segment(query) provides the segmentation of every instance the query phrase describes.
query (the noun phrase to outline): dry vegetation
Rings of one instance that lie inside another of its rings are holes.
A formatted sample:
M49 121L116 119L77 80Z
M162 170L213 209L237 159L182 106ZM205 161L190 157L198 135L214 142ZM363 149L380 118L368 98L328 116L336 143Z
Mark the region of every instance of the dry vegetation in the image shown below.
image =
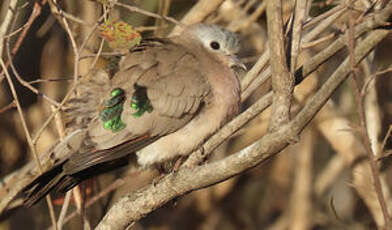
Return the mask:
M0 169L0 230L23 229L58 229L133 229L137 230L194 229L202 230L217 229L265 229L269 230L346 229L351 230L392 229L390 218L392 210L390 161L392 109L391 104L392 81L389 77L392 52L388 19L392 13L392 3L388 0L281 0L201 0L197 1L173 0L95 0L38 0L32 1L2 0L0 6ZM181 25L203 22L220 24L241 35L243 46L240 55L250 70L241 76L243 112L206 142L201 149L191 154L177 171L158 177L157 169L141 170L134 165L98 177L83 183L65 196L53 195L30 209L21 206L20 191L42 171L53 165L53 161L44 154L46 149L65 136L61 114L61 107L73 93L79 81L88 77L92 69L105 67L113 53L97 33L97 26L107 17L123 20L137 27L144 37L167 36L181 30ZM299 84L294 87L294 78Z

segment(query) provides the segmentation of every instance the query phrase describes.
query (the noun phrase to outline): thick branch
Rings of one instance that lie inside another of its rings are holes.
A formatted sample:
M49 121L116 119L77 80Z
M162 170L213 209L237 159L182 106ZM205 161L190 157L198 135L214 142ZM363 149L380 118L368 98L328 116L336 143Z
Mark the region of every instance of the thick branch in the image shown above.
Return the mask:
M5 36L11 23L13 17L16 10L17 0L13 0L9 2L8 10L4 19L0 26L0 56L1 58L3 53L4 47L4 42ZM5 4L7 3L2 3Z
M270 61L272 76L272 87L274 94L272 109L272 113L269 128L270 131L274 131L284 124L288 123L289 119L290 110L292 94L294 87L294 78L290 75L288 70L285 52L284 41L282 11L281 0L269 0L267 4L267 18L269 39Z

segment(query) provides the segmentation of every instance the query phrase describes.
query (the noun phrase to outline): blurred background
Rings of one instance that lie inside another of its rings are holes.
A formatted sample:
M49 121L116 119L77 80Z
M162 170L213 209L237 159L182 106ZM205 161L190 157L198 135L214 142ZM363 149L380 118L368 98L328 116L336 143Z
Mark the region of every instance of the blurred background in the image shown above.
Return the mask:
M384 224L382 213L374 191L359 121L353 81L348 79L302 133L300 140L266 162L236 177L213 186L193 192L170 202L128 229L147 230L191 229L198 230L223 229L227 230L244 229L266 229L270 230L287 229L303 230L330 229L376 229ZM35 141L34 145L37 153L43 153L62 135L58 124L53 121L40 133L43 125L53 112L53 103L41 95L60 103L70 88L74 72L74 54L67 30L53 5L43 1L5 0L0 2L0 24L4 22L11 3L16 1L17 7L6 34L3 52L3 60L12 61L15 71L9 70L30 132ZM238 33L242 41L242 48L239 55L250 70L267 47L266 0L240 0L210 1L176 0L124 0L119 2L151 12L172 17L178 20L185 19L218 24ZM367 87L364 105L371 148L377 159L383 157L379 162L380 177L388 210L391 206L390 187L392 177L388 165L388 156L391 146L389 130L392 119L392 83L389 72L380 72L388 69L392 60L392 45L389 37L381 43L358 67L358 76ZM109 17L115 20L121 20L134 26L144 37L167 36L175 25L171 23L117 6L110 8L106 0L62 0L57 5L64 11L73 37L78 47L85 43L79 64L79 77L87 76L101 43L101 37L96 29L96 23L102 21L103 9L110 10ZM113 203L122 195L152 182L158 174L157 170L140 170L134 165L84 182L80 187L84 208L72 200L67 214L75 214L64 222L63 229L81 229L95 226ZM0 79L0 178L5 177L33 159L9 86L2 69ZM344 10L326 29L311 41L303 44L297 65L299 66L321 51L347 30L348 20L352 16L358 24L367 8L377 6L370 0L357 0L352 6L345 1L333 0L313 0L308 8L309 20L340 7ZM0 230L23 229L48 229L51 225L47 206L44 200L29 209L23 207L0 216ZM268 108L243 128L229 141L220 147L209 161L221 159L240 150L263 136L267 129L270 112ZM295 89L295 98L292 110L294 114L337 68L348 55L347 49L343 49L321 66ZM271 89L269 80L253 90L243 101L243 111ZM283 21L289 20L295 1L283 0ZM57 217L64 202L62 194L54 196L54 209ZM112 56L108 55L98 59L94 68L106 68ZM102 52L109 53L114 51L105 42ZM202 15L207 6L215 7L208 15ZM189 19L190 11L195 18ZM21 79L17 80L16 69ZM315 27L316 23L303 32ZM111 189L101 194L107 187ZM89 199L99 197L94 202Z

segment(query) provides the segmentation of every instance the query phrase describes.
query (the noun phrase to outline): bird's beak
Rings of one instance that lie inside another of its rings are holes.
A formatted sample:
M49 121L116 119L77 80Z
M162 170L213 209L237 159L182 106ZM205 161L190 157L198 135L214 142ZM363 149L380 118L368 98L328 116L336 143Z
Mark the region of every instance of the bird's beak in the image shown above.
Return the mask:
M241 69L245 71L247 71L247 67L240 61L240 59L233 55L229 55L228 58L229 61L228 62L230 68L237 68Z

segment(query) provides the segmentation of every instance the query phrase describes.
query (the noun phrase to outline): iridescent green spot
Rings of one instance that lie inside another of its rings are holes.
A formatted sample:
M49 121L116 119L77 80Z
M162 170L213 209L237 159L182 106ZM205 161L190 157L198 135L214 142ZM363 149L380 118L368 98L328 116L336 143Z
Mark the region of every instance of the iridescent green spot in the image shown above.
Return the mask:
M112 132L116 132L124 128L127 125L121 120L121 116L123 109L123 105L125 101L125 93L123 89L119 88L116 88L111 91L111 98L105 101L104 104L105 108L104 109L100 114L100 118L104 123L104 128L108 130L112 130Z
M146 111L150 113L151 112L153 111L153 108L147 96L146 88L135 85L135 92L133 96L132 95L131 105L130 105L132 109L136 110L137 111L132 114L135 117L139 117L143 115Z
M114 132L118 131L125 127L126 125L126 124L122 122L120 116L119 116L105 122L104 123L104 128L108 130L112 130Z
M122 95L124 95L124 91L120 88L116 88L112 90L111 95L112 97L116 97Z

